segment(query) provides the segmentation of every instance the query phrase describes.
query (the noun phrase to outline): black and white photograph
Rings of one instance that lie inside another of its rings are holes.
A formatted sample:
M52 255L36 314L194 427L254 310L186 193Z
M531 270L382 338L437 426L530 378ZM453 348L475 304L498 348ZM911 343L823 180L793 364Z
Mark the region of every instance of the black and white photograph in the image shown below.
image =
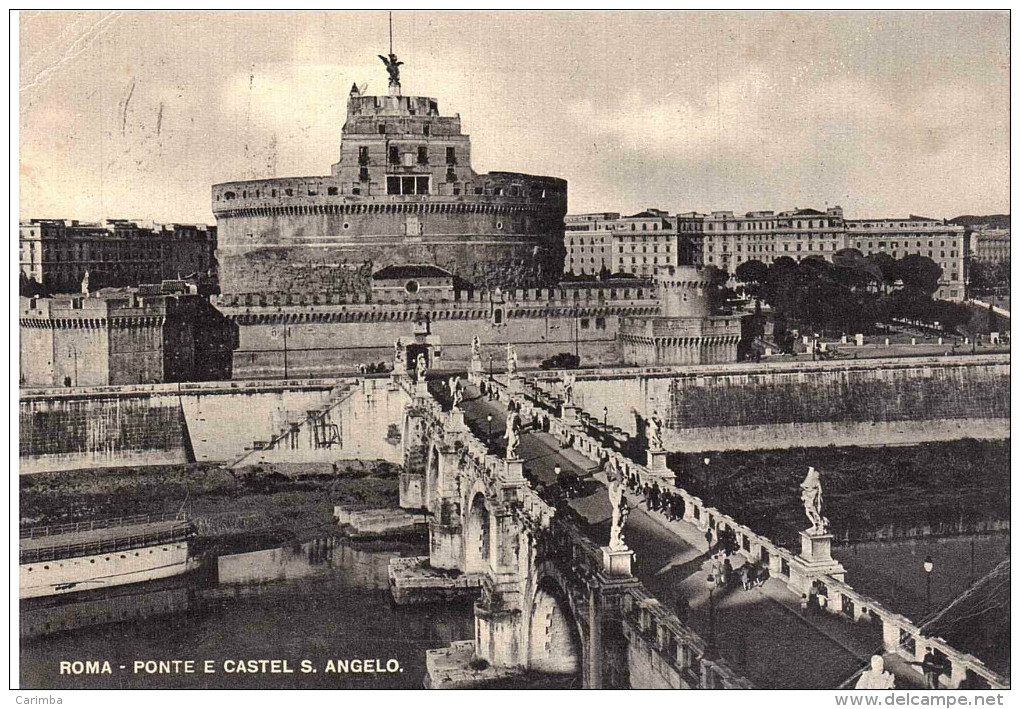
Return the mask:
M344 697L320 690L407 690L444 706L431 690L752 690L748 695L683 694L694 706L745 707L782 698L782 706L1008 706L1010 684L1010 10L339 10L147 10L11 11L11 141L12 279L10 487L10 701L104 707L158 698L205 707L250 699L237 690L311 690L284 701L335 707Z

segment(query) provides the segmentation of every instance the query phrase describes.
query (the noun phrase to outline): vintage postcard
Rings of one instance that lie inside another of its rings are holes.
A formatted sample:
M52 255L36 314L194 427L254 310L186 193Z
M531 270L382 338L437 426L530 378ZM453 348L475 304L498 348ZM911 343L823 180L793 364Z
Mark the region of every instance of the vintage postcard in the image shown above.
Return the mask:
M17 571L17 660L10 673L21 703L51 703L85 689L811 689L856 705L867 690L906 690L917 704L954 689L962 704L1000 704L1010 681L1010 16L1008 11L925 12L25 11L11 17L17 39L18 369ZM696 703L739 695L696 695Z

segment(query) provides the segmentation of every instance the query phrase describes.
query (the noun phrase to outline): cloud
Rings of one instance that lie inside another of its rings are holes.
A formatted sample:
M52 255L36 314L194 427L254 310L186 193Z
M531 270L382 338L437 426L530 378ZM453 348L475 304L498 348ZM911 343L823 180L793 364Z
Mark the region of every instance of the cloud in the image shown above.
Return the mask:
M475 170L511 170L568 178L571 211L635 211L647 205L679 210L782 208L839 202L854 216L914 213L941 215L1009 210L1009 15L1001 13L396 13L397 51L406 62L404 92L436 97L444 114L460 113L471 138ZM255 177L326 174L337 156L350 83L370 81L370 92L385 93L387 80L376 55L386 49L385 13L125 13L100 25L98 13L39 13L21 18L21 215L91 218L125 215L183 221L211 220L209 189L214 182Z

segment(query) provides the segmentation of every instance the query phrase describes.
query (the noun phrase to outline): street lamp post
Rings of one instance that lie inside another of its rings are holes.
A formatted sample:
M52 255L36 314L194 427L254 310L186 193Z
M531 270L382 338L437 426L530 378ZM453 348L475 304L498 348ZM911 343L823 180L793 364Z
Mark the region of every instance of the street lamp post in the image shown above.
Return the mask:
M492 415L488 413L487 418L488 429L487 440L488 445L491 446L492 444Z
M604 416L604 422L603 429L604 433L608 436L608 407L604 406L603 412Z
M931 600L931 581L934 564L930 555L927 555L923 562L923 566L926 576L926 616L930 614L932 605Z

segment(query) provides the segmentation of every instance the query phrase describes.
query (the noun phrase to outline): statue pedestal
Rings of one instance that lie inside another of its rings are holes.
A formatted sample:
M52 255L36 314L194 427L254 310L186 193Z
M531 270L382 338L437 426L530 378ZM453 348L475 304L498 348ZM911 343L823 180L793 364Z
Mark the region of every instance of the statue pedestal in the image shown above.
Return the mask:
M461 409L454 408L448 413L447 430L451 432L462 432L468 430L464 417L464 413Z
M480 356L473 356L471 360L469 369L469 373L478 377L481 377L484 373L483 364Z
M669 472L666 462L667 460L667 452L663 450L647 450L647 467L651 473L665 473Z
M415 396L418 398L427 398L430 396L429 393L427 383L424 379L416 382L415 387Z
M834 536L826 533L820 534L813 533L806 531L800 531L801 543L801 552L800 556L809 563L820 563L832 561L831 552L831 543Z
M801 531L801 553L790 562L790 588L798 593L804 594L808 593L814 580L823 575L828 575L837 580L844 581L845 571L843 566L831 556L831 543L834 535L826 533L816 533L808 531Z
M523 473L523 460L518 458L513 458L505 460L505 477L507 482L521 482L525 480Z
M561 419L567 424L575 428L579 423L579 415L578 417L579 408L572 404L563 404L561 407Z
M522 378L516 375L508 379L507 390L511 397L522 395L524 392L524 382Z
M605 573L611 577L627 577L631 576L631 565L633 560L634 552L625 546L621 549L615 550L608 546L601 547L603 559L603 568Z

